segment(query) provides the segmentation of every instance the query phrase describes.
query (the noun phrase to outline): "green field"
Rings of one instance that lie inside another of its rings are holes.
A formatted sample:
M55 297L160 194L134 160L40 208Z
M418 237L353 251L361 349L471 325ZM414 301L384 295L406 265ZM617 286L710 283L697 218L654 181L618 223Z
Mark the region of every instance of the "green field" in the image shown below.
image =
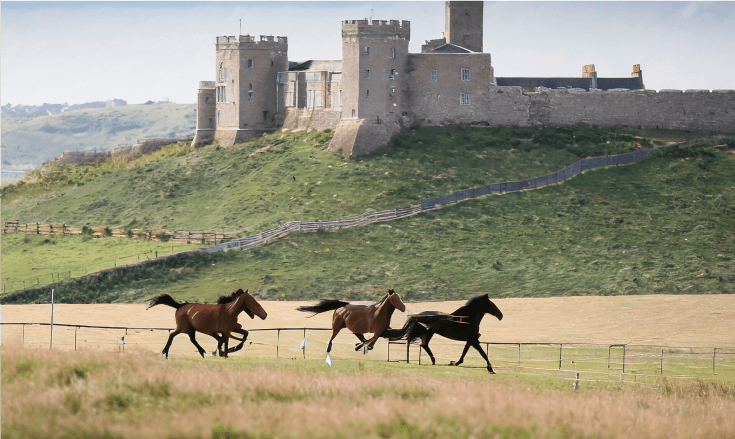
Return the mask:
M134 241L130 239L108 238L94 239L90 236L79 236L63 237L11 234L1 236L2 252L2 284L3 292L22 290L26 286L45 285L65 279L83 276L90 273L118 266L132 264L176 252L202 247L201 245L160 243L162 242Z
M341 359L336 358L331 369L322 360L276 359L245 357L165 360L153 353L65 352L12 347L3 349L2 361L3 411L3 434L9 437L110 438L135 437L218 438L460 438L483 437L506 438L628 438L632 433L639 438L731 437L735 432L735 387L731 376L721 375L706 379L651 378L648 384L581 381L575 391L570 381L513 367L500 368L497 375L490 375L481 367L435 366Z
M150 137L167 137L193 134L195 128L196 104L154 104L98 109L79 110L56 115L30 118L26 117L11 117L3 114L1 118L2 128L2 156L3 166L35 166L59 156L65 151L101 151L111 149L121 144L134 144L139 139Z
M732 146L703 143L672 149L637 164L589 171L567 182L533 191L481 197L398 221L333 232L297 233L255 249L178 257L90 279L63 281L74 296L59 299L78 303L141 300L164 291L181 299L207 301L215 299L209 284L246 285L262 299L313 299L327 297L363 300L378 298L387 286L397 289L407 301L449 300L487 292L493 297L539 297L572 295L695 294L733 293L735 242L735 157ZM425 128L410 130L393 139L394 146L373 156L348 162L323 150L330 133L277 133L227 149L214 146L190 153L186 145L174 145L154 155L120 163L104 163L83 175L68 169L44 184L13 186L4 191L3 217L29 221L88 222L126 228L151 226L210 230L242 225L245 234L292 220L336 219L364 212L406 206L427 198L491 182L539 176L556 170L583 156L620 152L657 143L614 130L590 127L537 129ZM2 297L5 303L30 303L46 294L42 288Z

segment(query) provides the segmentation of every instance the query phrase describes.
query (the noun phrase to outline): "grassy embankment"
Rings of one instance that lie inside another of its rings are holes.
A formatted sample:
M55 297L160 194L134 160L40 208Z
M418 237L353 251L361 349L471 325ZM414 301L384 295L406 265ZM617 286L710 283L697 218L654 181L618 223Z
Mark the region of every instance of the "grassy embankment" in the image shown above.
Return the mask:
M14 167L35 166L59 156L65 151L101 151L111 149L121 144L133 144L139 139L150 137L166 137L192 134L195 130L196 112L196 104L155 104L151 105L134 105L122 107L74 111L56 115L31 118L23 117L12 117L2 114L1 119L2 127L3 167L9 166Z
M652 386L581 383L580 390L572 391L571 382L523 375L509 368L492 377L481 369L411 365L371 361L339 360L329 369L321 361L260 359L247 357L164 360L153 354L128 353L122 355L88 352L82 353L6 348L2 355L3 433L9 437L110 438L133 437L222 438L329 438L348 437L415 438L419 437L582 438L652 438L729 437L735 434L735 385L726 379L689 381L660 379Z
M261 298L306 299L337 297L353 300L378 298L387 287L397 288L406 300L450 300L486 292L495 297L536 297L578 295L733 293L735 246L732 226L735 222L735 156L727 151L733 145L716 148L707 143L676 149L634 165L590 171L566 183L538 190L470 200L400 221L347 230L294 235L252 250L177 258L124 271L120 275L75 281L67 285L79 302L128 300L165 292L187 300L214 300L211 285L246 285ZM577 159L566 149L549 149L533 142L518 142L528 153L509 144L487 140L482 152L457 149L465 155L505 158L506 162L477 164L464 156L454 169L446 164L454 158L430 144L461 136L530 135L524 130L488 130L423 128L398 136L395 147L384 154L350 163L336 171L323 165L340 160L325 153L319 167L328 174L321 185L299 183L319 149L293 148L313 157L290 161L298 180L271 187L271 198L285 203L284 194L295 198L289 210L281 207L265 212L265 199L248 206L253 215L262 215L259 229L292 219L336 218L363 211L328 197L341 183L340 198L346 193L374 207L396 207L477 184L545 174ZM250 183L263 192L271 162L292 154L272 150L252 157L264 157L252 171L264 177L265 183ZM229 152L212 148L197 155L182 158L197 163ZM22 304L39 299L43 291L30 291L4 300ZM449 170L444 179L438 170L421 174L420 166L435 167L432 154L445 162L440 169ZM567 135L578 135L580 131L550 129L539 132L553 140ZM607 144L602 135L595 155L621 145ZM553 152L561 162L543 169ZM583 129L610 136L620 135L612 130ZM259 147L240 145L247 152Z

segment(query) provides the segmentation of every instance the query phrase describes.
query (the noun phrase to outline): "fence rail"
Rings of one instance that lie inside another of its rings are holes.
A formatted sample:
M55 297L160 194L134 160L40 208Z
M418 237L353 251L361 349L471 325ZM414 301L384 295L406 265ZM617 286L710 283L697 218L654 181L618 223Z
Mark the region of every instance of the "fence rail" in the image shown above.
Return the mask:
M512 369L523 375L536 375L580 382L613 382L639 384L650 384L655 377L689 378L735 374L735 347L676 347L645 345L532 342L501 342L481 341L494 367ZM274 355L278 358L286 352L306 358L306 346L319 345L319 356L310 353L310 358L320 358L332 328L304 327L248 329L253 334L247 340L252 343L249 354L260 356ZM126 344L154 351L162 346L164 338L144 339L129 332L148 333L154 331L172 332L175 328L158 327L106 326L76 324L54 324L55 327L73 330L73 349L117 349L123 352ZM422 364L422 351L416 342L406 347L406 341L386 342L384 353L386 361L404 361ZM23 347L27 347L27 331L33 327L50 327L51 323L0 322L7 327L21 327L13 341ZM348 338L344 337L335 343L336 349L331 353L343 356L356 355ZM98 330L102 336L92 337L87 332L79 343L78 330ZM442 339L434 339L434 344L441 343L456 345L456 356L460 352L460 343ZM65 344L57 342L64 335L56 331L54 335L56 349ZM12 334L3 329L3 344L8 345ZM454 359L441 354L435 352L439 363ZM67 350L72 350L71 333L68 333ZM467 358L467 363L471 368L478 358ZM36 342L32 346L39 347L45 344ZM125 340L132 335L134 342ZM41 338L49 343L45 336Z
M107 236L121 238L128 238L159 242L198 244L217 244L235 239L237 235L232 232L188 231L169 231L161 229L114 229L103 226L95 226L75 227L69 226L64 223L60 224L30 223L22 224L17 221L6 221L3 225L3 234L27 234L51 236L70 236L88 234L94 237L102 237Z

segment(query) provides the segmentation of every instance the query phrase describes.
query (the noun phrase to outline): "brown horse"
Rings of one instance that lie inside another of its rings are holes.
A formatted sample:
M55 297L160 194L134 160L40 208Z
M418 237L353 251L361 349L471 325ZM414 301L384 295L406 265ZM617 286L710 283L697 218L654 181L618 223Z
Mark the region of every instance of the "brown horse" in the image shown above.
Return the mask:
M217 304L202 304L180 303L167 294L164 294L152 299L147 309L153 306L161 304L167 305L177 309L175 316L177 325L176 330L170 334L167 342L162 352L168 359L168 352L174 337L181 333L187 333L191 341L196 347L203 358L205 351L198 343L195 338L196 331L212 336L218 341L218 348L221 356L227 357L228 353L234 352L242 348L248 335L248 331L242 329L241 325L237 322L239 314L244 310L252 319L256 315L264 320L268 315L253 296L246 290L239 289L229 295L220 297ZM243 335L243 339L233 338L242 341L238 346L228 350L228 342L233 332ZM224 343L224 351L220 348Z
M378 303L369 306L350 304L346 302L335 300L322 300L317 305L298 307L299 311L319 313L331 310L335 310L332 321L333 333L327 348L327 352L331 351L333 340L342 328L346 327L353 332L360 341L356 346L356 351L363 347L366 351L372 348L385 330L390 328L390 321L393 313L396 308L403 312L405 311L405 306L400 297L394 290L390 289L387 295ZM372 333L373 337L369 341L364 338L364 333Z

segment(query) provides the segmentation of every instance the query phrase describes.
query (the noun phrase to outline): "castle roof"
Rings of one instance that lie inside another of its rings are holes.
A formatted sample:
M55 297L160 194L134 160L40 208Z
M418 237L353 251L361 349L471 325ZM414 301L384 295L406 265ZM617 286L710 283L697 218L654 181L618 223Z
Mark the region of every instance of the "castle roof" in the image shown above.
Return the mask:
M452 44L445 44L431 51L431 52L436 53L475 53L468 49Z

